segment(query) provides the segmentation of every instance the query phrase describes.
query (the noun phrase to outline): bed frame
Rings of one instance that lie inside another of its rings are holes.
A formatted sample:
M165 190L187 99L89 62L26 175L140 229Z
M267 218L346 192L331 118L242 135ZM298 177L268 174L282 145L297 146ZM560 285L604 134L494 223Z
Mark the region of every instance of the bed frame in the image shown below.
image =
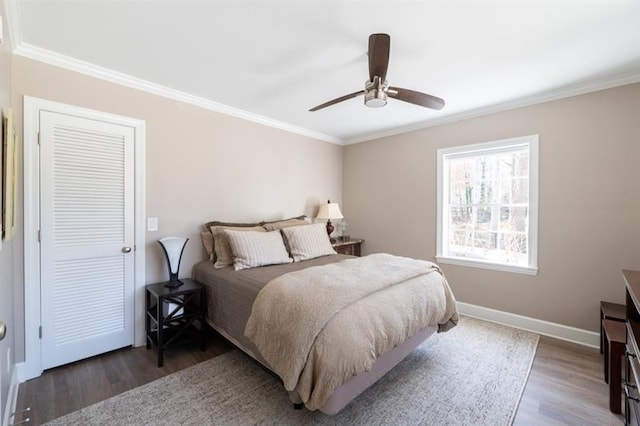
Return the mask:
M422 328L413 336L386 353L378 357L370 370L355 376L335 390L319 410L327 415L335 415L354 399L377 381L405 358L431 335L437 332L438 325ZM277 377L268 364L260 355L245 347L223 330L214 324L207 317L207 323L236 347L248 355ZM291 390L289 397L295 409L301 409L305 406L296 392Z

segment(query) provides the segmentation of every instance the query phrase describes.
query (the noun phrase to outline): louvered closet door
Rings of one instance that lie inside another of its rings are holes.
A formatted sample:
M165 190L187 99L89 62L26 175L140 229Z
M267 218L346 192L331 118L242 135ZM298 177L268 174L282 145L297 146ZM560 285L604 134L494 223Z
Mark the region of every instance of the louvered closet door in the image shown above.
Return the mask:
M130 127L49 112L40 112L41 254L42 360L44 369L64 364L133 344L134 282L134 130Z

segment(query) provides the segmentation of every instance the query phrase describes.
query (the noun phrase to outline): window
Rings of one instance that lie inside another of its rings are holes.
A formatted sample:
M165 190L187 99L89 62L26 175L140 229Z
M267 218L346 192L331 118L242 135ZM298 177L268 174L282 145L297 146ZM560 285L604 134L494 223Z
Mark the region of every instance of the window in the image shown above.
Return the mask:
M442 263L448 263L530 274L537 274L537 223L538 135L438 150L438 187L437 260Z

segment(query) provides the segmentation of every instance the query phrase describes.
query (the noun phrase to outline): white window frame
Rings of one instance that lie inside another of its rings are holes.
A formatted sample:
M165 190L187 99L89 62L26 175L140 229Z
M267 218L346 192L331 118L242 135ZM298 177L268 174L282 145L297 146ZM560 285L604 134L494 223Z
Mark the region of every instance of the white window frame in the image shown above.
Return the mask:
M483 143L441 149L437 150L437 237L436 260L440 263L488 269L532 275L536 275L538 271L537 255L538 237L538 183L539 139L538 135L530 135L521 137L499 140ZM519 146L528 146L529 152L529 199L528 250L528 265L524 266L493 262L485 260L453 256L446 253L445 240L448 233L445 208L449 205L449 192L444 188L448 186L448 170L446 162L446 157L458 156L466 154L475 154L497 152Z

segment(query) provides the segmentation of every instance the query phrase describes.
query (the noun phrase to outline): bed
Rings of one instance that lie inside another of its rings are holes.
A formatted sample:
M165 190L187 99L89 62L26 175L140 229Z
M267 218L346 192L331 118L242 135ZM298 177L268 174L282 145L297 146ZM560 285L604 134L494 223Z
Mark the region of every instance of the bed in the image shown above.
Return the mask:
M337 254L327 254L308 259L236 270L233 266L217 265L210 260L195 264L192 277L205 285L207 296L207 321L209 325L240 349L280 377L295 407L321 411L326 414L334 415L401 361L434 332L448 330L458 322L455 302L445 278L433 263L388 255L377 254L360 258ZM427 303L409 293L421 305L434 305L426 309L406 307L407 301L395 302L406 292L419 292L428 285L431 299ZM256 228L248 228L242 231L225 231L224 236L257 235ZM403 322L397 324L397 317L385 323L386 311L397 311ZM354 285L363 275L372 288L361 295L359 290L369 284ZM287 255L295 258L295 242L291 237L286 249ZM395 274L390 283L374 284L384 274ZM344 287L336 287L344 298L332 295L334 284ZM326 281L330 287L315 287L320 281ZM387 309L379 306L395 304L402 307ZM390 325L402 331L384 329ZM379 272L376 268L378 264L386 265ZM398 277L396 270L407 270ZM361 321L356 319L363 316L371 316ZM426 273L421 273L425 267L431 269ZM265 238L265 232L255 237ZM306 318L307 312L316 317Z

